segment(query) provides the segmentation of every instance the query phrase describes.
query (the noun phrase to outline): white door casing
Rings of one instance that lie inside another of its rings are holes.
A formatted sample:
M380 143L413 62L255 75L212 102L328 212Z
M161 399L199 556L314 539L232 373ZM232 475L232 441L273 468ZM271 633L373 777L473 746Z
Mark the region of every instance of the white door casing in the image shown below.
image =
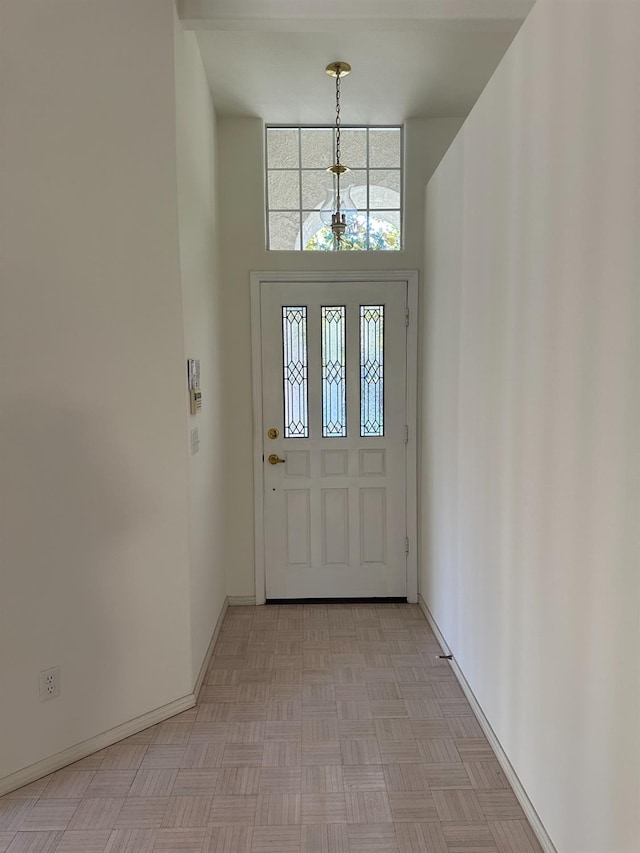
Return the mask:
M253 273L252 278L252 335L253 339L256 603L274 599L401 597L417 600L416 521L416 342L417 273L319 274ZM361 359L376 371L378 341L384 341L384 415L380 404L361 412ZM339 337L346 342L346 359L340 358L342 374L332 386L333 405L328 404L329 387L322 379L329 351ZM291 363L297 382L284 380L284 362ZM269 465L269 456L284 462ZM277 437L269 437L269 430L277 429ZM406 323L413 310L414 324Z

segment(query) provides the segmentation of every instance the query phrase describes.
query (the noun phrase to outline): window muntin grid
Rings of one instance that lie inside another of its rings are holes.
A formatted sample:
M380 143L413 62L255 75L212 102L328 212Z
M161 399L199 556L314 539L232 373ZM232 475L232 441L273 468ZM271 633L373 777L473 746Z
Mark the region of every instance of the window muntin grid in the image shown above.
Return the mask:
M332 250L331 241L327 239L328 228L321 218L320 211L333 187L334 177L325 171L333 161L333 127L320 127L267 126L265 134L267 219L267 249L272 250L317 251ZM340 178L343 190L350 186L359 213L357 229L347 232L347 240L356 244L343 247L357 250L386 251L402 249L403 143L402 127L396 126L354 127L342 126L342 161L351 170Z
M347 437L346 405L346 350L345 346L346 306L324 306L321 313L322 336L322 437Z
M283 333L283 369L284 391L284 438L309 438L308 393L307 306L283 306L282 311Z

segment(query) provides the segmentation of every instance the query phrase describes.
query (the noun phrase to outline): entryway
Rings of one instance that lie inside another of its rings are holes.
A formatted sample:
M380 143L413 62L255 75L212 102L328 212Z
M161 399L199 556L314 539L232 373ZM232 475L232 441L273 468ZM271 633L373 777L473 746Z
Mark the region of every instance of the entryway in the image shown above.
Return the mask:
M417 599L415 526L416 522L415 427L416 340L410 317L417 307L417 273L329 275L254 274L252 282L256 514L256 602L304 599L374 598Z

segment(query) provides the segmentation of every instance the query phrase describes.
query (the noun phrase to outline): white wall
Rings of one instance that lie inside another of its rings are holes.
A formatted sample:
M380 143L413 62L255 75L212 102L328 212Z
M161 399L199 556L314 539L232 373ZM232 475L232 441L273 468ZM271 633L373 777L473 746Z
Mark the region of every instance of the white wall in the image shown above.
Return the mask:
M264 127L261 120L220 118L219 122L220 158L224 165L220 178L222 256L226 319L224 345L227 375L225 408L232 418L224 446L232 471L228 479L226 526L229 546L226 558L228 595L251 596L255 594L253 525L253 476L251 354L249 272L266 270L326 270L421 269L423 258L424 208L424 187L462 123L462 118L411 120L406 123L405 182L405 251L382 253L266 252L265 247L264 151Z
M426 271L428 298L424 319L422 570L420 589L559 853L636 853L640 848L638 822L639 744L638 626L640 361L639 230L640 128L638 122L639 5L631 0L539 0L430 183L427 190Z
M204 286L216 264L207 245L212 221L210 146L213 120L189 41L179 53L178 84L179 200L176 170L176 123L173 2L153 0L4 0L0 14L1 108L0 229L2 252L0 331L1 395L0 729L0 778L190 693L221 603L222 583L214 536L221 526L212 507L221 476L209 450L215 434L218 379L210 366L213 350L202 342L211 326L212 299ZM211 413L203 415L203 452L190 470L187 446L185 336L191 352L201 357ZM42 705L38 695L38 671L57 665L61 668L62 696ZM184 227L178 230L178 199Z
M224 507L226 456L223 451L227 436L229 419L225 414L222 394L225 375L225 359L222 343L222 332L224 326L216 202L217 186L216 118L195 34L184 30L175 16L176 111L179 229L185 351L186 358L200 358L203 407L200 414L188 418L187 442L189 458L192 683L196 679L226 596L224 564ZM190 430L198 428L200 451L191 456ZM188 396L185 383L184 411L188 411Z

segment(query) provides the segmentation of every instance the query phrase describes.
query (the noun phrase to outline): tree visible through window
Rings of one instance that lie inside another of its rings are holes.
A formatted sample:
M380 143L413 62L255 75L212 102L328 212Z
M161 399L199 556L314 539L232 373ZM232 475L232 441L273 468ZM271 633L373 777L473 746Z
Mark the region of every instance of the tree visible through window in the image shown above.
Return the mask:
M272 250L333 251L333 240L330 228L330 218L335 202L334 176L325 170L333 163L334 131L332 127L266 127L267 186L267 246ZM402 248L401 216L402 206L402 129L398 127L342 127L342 161L350 169L341 179L342 209L347 211L349 224L343 242L343 250L396 251Z

